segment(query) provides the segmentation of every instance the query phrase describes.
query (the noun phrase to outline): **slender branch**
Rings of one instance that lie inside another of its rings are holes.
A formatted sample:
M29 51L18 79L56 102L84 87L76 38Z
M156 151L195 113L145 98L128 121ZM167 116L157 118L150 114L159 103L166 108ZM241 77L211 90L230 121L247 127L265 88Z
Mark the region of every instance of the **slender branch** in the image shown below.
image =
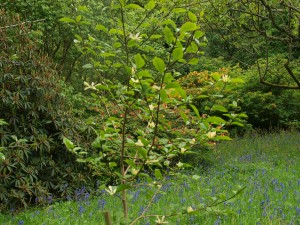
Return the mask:
M289 66L289 61L287 61L284 65L285 68L289 74L296 83L299 89L300 89L300 82L296 77Z
M37 19L39 20L29 21L25 21L17 24L1 27L0 28L1 29L3 29L10 28L22 25L28 23L35 23L44 21L47 19Z
M298 41L299 39L299 38L295 36L290 32L284 28L280 27L276 22L274 17L273 12L270 6L271 5L269 5L264 1L266 0L260 0L260 1L266 8L268 12L269 16L269 18L271 22L274 27L275 28L279 31L283 32L284 33L288 36L294 40Z
M151 206L155 198L160 191L161 187L162 189L162 184L161 186L159 186L157 190L155 192L145 208L144 209L141 215L134 219L130 224L131 225L135 224L137 222L141 219L145 217L144 216L147 211Z
M228 198L224 200L220 201L217 201L220 199L218 199L211 204L207 206L202 207L197 209L193 209L192 212L193 213L195 213L201 211L207 211L207 209L214 207L230 200L234 198L242 192L246 187L244 187L238 191L234 194ZM168 218L181 215L188 214L190 213L187 211L183 212L173 213L166 215L158 214L154 214L139 216L139 220L143 218L158 217L163 217ZM131 223L130 225L134 224L135 223ZM135 222L136 224L136 221Z

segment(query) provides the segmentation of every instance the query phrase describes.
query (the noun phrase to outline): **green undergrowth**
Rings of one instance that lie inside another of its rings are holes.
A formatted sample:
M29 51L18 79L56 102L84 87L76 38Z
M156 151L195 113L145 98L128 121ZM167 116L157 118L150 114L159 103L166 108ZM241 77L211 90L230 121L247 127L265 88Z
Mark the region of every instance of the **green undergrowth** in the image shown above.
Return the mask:
M210 224L214 225L223 224L272 224L276 225L287 224L296 225L300 223L300 132L280 132L269 134L254 134L217 145L215 149L205 155L208 160L215 163L204 171L192 171L199 176L197 180L185 178L179 179L168 178L162 187L160 192L153 200L153 205L148 209L147 214L168 214L175 211L185 210L189 207L195 208L201 204L206 204L221 193L229 197L233 195L232 191L238 186L245 187L244 191L235 198L216 207L211 212L203 211L178 217L167 218L168 224ZM91 197L84 188L76 193L77 201L68 201L54 204L41 208L35 208L13 215L0 215L0 225L25 224L44 225L57 224L104 224L103 211L109 211L115 216L123 209L117 196L112 197L104 192L97 197ZM140 181L141 188L130 191L130 218L140 215L153 193L153 187L147 187ZM156 217L142 219L139 224L144 225L155 224Z

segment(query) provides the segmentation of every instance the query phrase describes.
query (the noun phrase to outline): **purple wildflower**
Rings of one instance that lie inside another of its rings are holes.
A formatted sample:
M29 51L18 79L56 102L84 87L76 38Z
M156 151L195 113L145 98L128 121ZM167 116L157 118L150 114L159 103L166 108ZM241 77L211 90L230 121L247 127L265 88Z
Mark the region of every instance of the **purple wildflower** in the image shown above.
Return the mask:
M78 212L80 214L78 215L82 215L85 210L83 206L81 205L80 204Z

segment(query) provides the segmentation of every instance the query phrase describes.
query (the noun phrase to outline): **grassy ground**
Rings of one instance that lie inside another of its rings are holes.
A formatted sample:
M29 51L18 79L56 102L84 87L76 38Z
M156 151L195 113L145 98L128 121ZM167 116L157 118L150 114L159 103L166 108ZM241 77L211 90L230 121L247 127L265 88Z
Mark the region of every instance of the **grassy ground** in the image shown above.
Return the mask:
M180 217L168 218L169 224L191 225L196 224L202 225L234 224L258 225L263 224L270 225L289 224L300 225L300 133L286 133L282 132L265 135L253 135L218 145L216 149L207 154L206 158L214 164L205 171L194 171L199 176L199 180L187 179L169 179L162 188L163 192L156 196L152 206L148 209L148 213L157 213L162 214L172 212L190 207L195 208L200 204L204 204L211 201L222 192L228 197L232 195L232 191L239 185L246 188L243 192L233 199L216 207L213 213L201 212ZM92 198L83 189L78 192L78 201L70 201L24 212L14 216L0 214L0 225L23 224L27 225L74 224L104 224L103 211L109 210L115 213L121 209L120 200L116 197L112 198L106 195L96 198ZM153 188L145 187L131 192L130 207L130 214L132 218L140 214L146 206ZM147 219L141 220L140 224L155 224L154 219ZM227 216L219 212L223 210L227 210Z

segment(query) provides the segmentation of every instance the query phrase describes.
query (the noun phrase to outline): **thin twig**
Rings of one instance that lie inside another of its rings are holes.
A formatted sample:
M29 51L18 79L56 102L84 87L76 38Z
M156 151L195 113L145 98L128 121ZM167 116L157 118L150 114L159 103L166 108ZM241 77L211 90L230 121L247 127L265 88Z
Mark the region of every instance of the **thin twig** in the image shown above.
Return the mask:
M1 27L0 28L0 29L4 29L9 28L16 27L23 24L29 23L33 23L45 21L47 19L37 19L39 20L29 21L25 21L17 24Z

